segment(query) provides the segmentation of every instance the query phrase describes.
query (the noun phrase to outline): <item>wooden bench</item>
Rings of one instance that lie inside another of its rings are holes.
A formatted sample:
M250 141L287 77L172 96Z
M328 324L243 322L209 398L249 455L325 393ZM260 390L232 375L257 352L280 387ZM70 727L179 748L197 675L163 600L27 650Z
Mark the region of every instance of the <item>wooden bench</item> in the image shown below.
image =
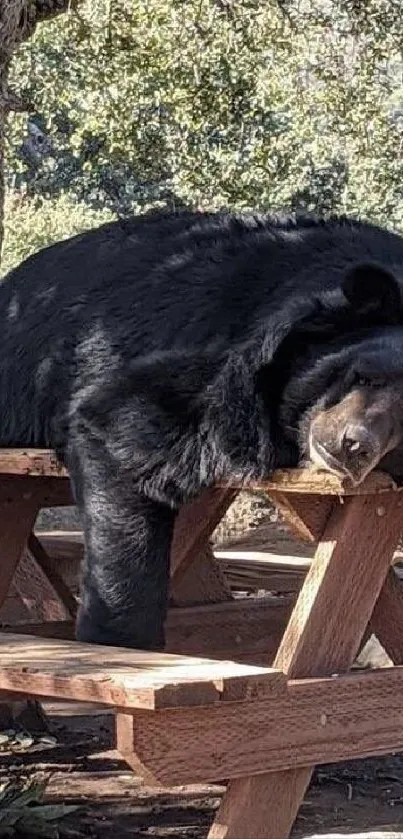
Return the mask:
M117 746L132 766L150 781L167 784L201 783L277 769L284 770L308 765L383 753L403 746L402 711L398 711L399 695L403 695L403 666L386 671L290 681L281 670L240 665L230 662L153 653L0 633L0 681L3 689L15 693L26 692L28 682L31 695L65 700L74 699L113 706L117 712Z
M28 638L5 633L0 637L0 687L5 697L16 693L107 702L116 708L116 744L128 763L150 781L179 784L226 779L230 781L209 839L285 839L289 834L315 764L384 753L403 747L403 671L401 666L364 674L348 672L367 632L375 632L394 664L403 665L403 586L390 564L403 526L403 494L386 474L374 474L359 488L352 488L331 477L305 471L278 473L260 487L281 510L296 533L317 546L293 610L290 603L279 619L274 599L235 600L212 554L208 539L241 487L216 487L179 512L171 557L171 607L168 620L169 652L184 653L192 659L88 646L61 639L71 625L74 608L45 552L31 533L39 507L71 503L68 479L49 452L0 451L0 606L15 579L23 592L30 574L37 574L37 589L48 594L65 610L62 619L55 617L47 634L60 632L58 641L43 637L46 615Z
M277 682L284 682L284 674L271 668L261 668L220 660L212 660L130 650L20 634L0 633L0 683L3 689L14 693L25 692L28 681L30 694L34 696L85 701L110 705L122 710L171 708L208 705L223 701L232 701L268 695L276 686Z

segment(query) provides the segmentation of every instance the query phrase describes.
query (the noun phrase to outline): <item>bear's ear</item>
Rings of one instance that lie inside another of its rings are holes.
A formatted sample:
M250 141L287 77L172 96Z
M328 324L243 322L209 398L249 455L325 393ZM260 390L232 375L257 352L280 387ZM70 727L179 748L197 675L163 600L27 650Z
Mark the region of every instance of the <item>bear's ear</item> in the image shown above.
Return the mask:
M382 267L375 264L366 264L362 263L355 266L348 272L342 283L342 290L347 300L359 315L378 315L384 318L393 320L397 318L401 308L401 298L399 285L397 280L392 273Z

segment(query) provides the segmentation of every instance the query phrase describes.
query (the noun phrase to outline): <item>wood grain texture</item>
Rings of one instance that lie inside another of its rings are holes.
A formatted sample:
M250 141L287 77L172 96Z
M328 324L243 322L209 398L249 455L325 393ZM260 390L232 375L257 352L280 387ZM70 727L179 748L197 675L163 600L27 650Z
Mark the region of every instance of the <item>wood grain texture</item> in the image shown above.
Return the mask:
M346 670L352 664L388 571L401 530L403 519L403 499L399 493L390 492L383 497L381 506L377 497L363 496L348 498L334 507L279 648L274 665L292 677L303 678ZM263 839L267 834L276 835L276 839L287 839L312 772L311 768L304 768L294 774L295 795L290 797L288 789L281 774L262 775L244 779L249 796L243 794L239 784L229 786L208 839ZM259 804L268 798L273 802L270 828L265 820L266 808ZM246 798L247 804L240 805Z
M74 621L65 619L66 620L48 620L36 622L24 622L10 623L6 622L1 624L1 632L14 635L22 635L37 636L44 638L59 639L73 641L75 640L75 625Z
M30 619L37 622L42 621L60 621L67 620L70 616L57 592L42 569L36 562L29 550L24 549L14 574L13 583L21 601L28 612Z
M266 598L258 600L239 599L226 603L180 608L171 608L168 612L166 627L166 652L178 655L203 656L249 662L263 666L270 666L274 658L293 606L293 598ZM74 640L74 622L65 620L30 623L4 626L2 631L69 640Z
M291 677L307 677L313 675L327 675L348 668L356 655L361 638L367 625L387 574L403 524L403 497L392 492L385 499L382 510L371 496L360 496L348 499L335 507L316 552L277 655L276 664Z
M21 498L9 502L5 501L0 504L0 607L2 606L7 596L20 559L35 521L39 508L35 497Z
M403 582L398 576L395 569L391 568L388 573L373 612L370 624L371 629L378 639L393 662L398 665L403 664Z
M84 554L84 535L82 531L41 531L36 533L37 537L49 556L50 560L56 562L65 560L74 562L78 565L82 562Z
M34 561L48 581L48 585L53 589L57 597L63 606L67 617L75 618L77 613L77 601L51 561L44 548L33 532L31 532L28 541L28 551Z
M121 731L120 747L129 763L137 768L141 765L149 780L159 784L207 783L225 778L240 779L232 786L240 810L239 835L246 839L264 839L281 836L282 814L275 795L285 795L281 802L286 811L295 808L295 794L303 795L307 769L312 763L323 764L383 754L403 748L403 707L395 699L403 694L403 667L348 674L334 678L289 681L286 691L258 701L214 705L206 708L157 711L152 714L139 711L132 714L123 714L125 732ZM252 779L266 780L267 794L257 799ZM246 812L255 806L264 808L259 822L247 820ZM227 837L225 821L221 816L218 836ZM136 757L131 762L129 744ZM227 804L224 814L231 819ZM273 807L267 810L268 799Z
M172 602L177 606L198 605L205 603L222 603L232 599L231 588L220 565L215 559L213 549L207 542L203 547L200 547L182 573L175 575L171 587Z
M179 606L209 602L214 603L231 600L232 596L230 587L226 581L223 573L216 562L210 542L210 537L218 524L237 495L237 490L219 488L206 490L195 500L181 509L176 520L171 551L171 596L174 603Z
M215 488L213 489L205 490L192 502L183 506L180 510L175 524L171 555L171 575L174 579L176 574L182 574L200 549L204 548L214 530L225 514L228 508L237 495L237 491L229 488Z
M50 450L34 449L12 449L0 448L0 473L6 475L13 475L36 476L42 477L47 476L66 477L67 473L57 460L54 452Z
M0 633L0 689L32 695L103 703L121 707L140 707L150 709L188 705L196 706L224 701L238 701L245 698L252 699L284 690L286 683L284 675L279 671L229 662L139 651L5 633Z
M395 488L394 480L384 472L373 472L357 488L333 475L310 469L278 470L266 481L248 483L248 488L256 488L268 490L329 495L358 495L389 491ZM55 455L51 450L34 449L8 449L2 448L0 452L0 474L11 475L67 477L67 472L57 461ZM228 487L223 487L224 492L243 489L244 485ZM217 487L214 491L219 492L221 488Z
M23 500L35 499L39 507L46 507L70 505L74 503L71 495L70 482L68 478L34 476L10 475L5 475L0 473L0 503L10 504L14 502L20 503Z
M259 489L267 492L276 491L291 493L333 496L367 495L393 491L402 491L403 488L398 488L390 475L379 471L372 472L360 485L354 486L346 479L341 479L332 474L318 471L312 467L299 469L277 470L267 479L260 481L251 481L246 484L232 485L237 486L238 490L245 489Z
M239 591L258 590L286 593L290 592L294 593L299 591L311 563L310 558L295 556L284 556L262 551L242 551L226 549L216 549L214 553L219 566L222 570L226 579L231 587Z
M309 494L302 494L295 492L290 495L286 492L267 491L267 495L276 506L285 522L296 537L312 543L317 543L322 535L335 501L334 497Z
M256 600L238 599L224 603L169 609L166 626L167 650L186 655L207 655L219 658L246 659L267 665L272 663L292 609L294 598L273 598L269 597Z

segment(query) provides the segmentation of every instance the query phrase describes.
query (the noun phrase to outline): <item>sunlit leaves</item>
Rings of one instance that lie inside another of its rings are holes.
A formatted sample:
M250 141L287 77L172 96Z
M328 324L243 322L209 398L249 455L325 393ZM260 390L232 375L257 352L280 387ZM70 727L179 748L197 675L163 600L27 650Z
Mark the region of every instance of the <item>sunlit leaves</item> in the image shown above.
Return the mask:
M22 47L12 69L13 87L31 100L45 121L57 158L44 160L41 171L28 173L17 156L25 130L24 117L16 116L9 129L9 184L16 185L15 172L31 193L55 199L66 192L97 212L106 207L122 214L159 202L180 200L200 206L223 206L351 212L395 226L403 226L403 169L402 32L400 0L258 0L82 0L78 14L70 14L38 28L34 38Z

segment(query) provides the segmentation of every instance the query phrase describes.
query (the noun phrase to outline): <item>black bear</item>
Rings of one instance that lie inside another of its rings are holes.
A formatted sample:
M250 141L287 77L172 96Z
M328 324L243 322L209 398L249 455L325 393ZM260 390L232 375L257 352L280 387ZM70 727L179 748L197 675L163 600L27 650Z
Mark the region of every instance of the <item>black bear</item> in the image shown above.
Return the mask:
M403 377L402 281L403 241L399 236L366 224L339 219L322 222L219 213L156 213L123 223L115 222L40 251L8 275L0 286L0 446L53 447L70 471L74 495L83 519L86 559L77 634L83 640L145 648L163 647L172 532L178 506L214 482L263 477L276 467L294 466L307 456L358 481L400 443L402 409L395 393ZM386 423L370 421L376 406L394 404Z

